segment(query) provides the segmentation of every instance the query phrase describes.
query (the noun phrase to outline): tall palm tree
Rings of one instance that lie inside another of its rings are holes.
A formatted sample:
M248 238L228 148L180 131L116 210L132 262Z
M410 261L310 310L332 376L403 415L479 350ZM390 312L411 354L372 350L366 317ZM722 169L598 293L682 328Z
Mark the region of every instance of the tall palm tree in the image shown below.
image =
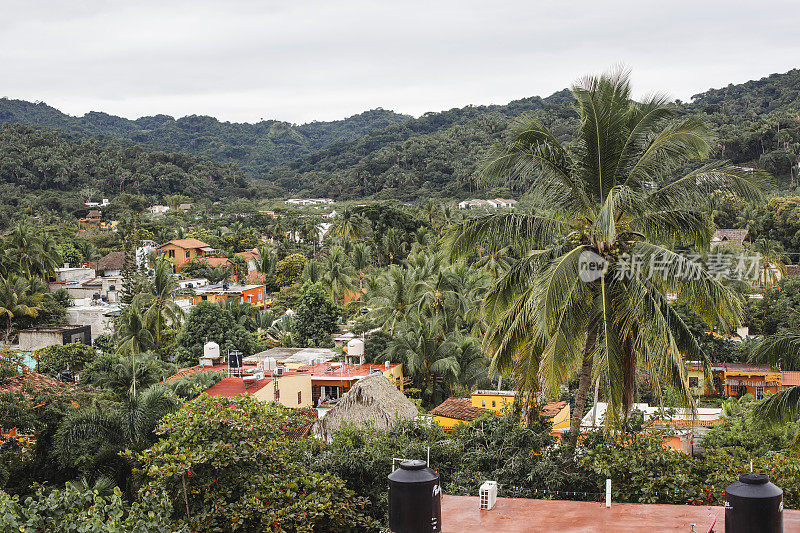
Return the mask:
M778 333L764 340L754 351L751 358L752 362L774 365L785 371L800 371L800 333L786 330ZM755 418L773 424L783 424L800 420L800 386L792 386L779 392L760 402L755 408Z
M355 212L352 207L348 206L335 218L331 231L332 236L339 238L345 241L356 241L364 238L368 230L368 226L365 219Z
M164 328L169 324L175 327L179 326L184 314L182 309L175 303L174 296L180 287L172 272L172 262L163 254L156 259L153 276L149 283L147 292L141 293L134 298L137 307L144 310L143 318L146 326L152 334L155 349L161 348Z
M116 326L117 348L118 353L124 355L136 355L147 351L155 347L155 339L153 334L147 326L147 321L144 315L145 313L135 301L134 303L126 307L118 319Z
M786 274L786 261L788 261L788 257L781 243L774 240L761 238L756 240L753 244L752 248L761 255L760 262L759 281L763 287L776 283L780 278Z
M277 263L277 255L274 249L269 248L263 244L257 248L256 271L264 275L267 279L274 275L275 267Z
M370 315L380 322L388 333L392 333L397 329L398 325L404 321L407 314L419 299L418 282L412 270L393 264L389 269L376 279L368 291Z
M352 265L345 255L344 250L338 246L334 246L323 259L322 264L322 285L326 289L332 300L340 302L345 298L346 294L354 289L353 279L356 274Z
M30 281L17 274L10 274L6 277L0 277L0 316L5 319L6 326L4 338L5 344L9 343L14 319L22 316L37 317L44 295L42 291L36 289L36 285Z
M402 362L417 386L421 389L423 397L429 405L436 405L442 393L449 390L460 374L458 356L458 345L455 333L445 334L440 317L427 318L416 313L408 317L402 328L398 331L390 343L387 356L393 361Z
M492 373L514 374L518 388L532 396L542 388L550 396L557 395L560 385L580 376L570 426L576 439L590 384L596 382L609 405L607 425L623 425L633 404L637 371L644 369L657 396L667 384L676 389L684 405L694 406L685 377L683 355L700 360L704 355L685 324L665 298L667 292L674 293L708 323L726 329L738 324L743 311L739 299L697 261L672 251L674 245L708 250L713 226L702 208L710 192L723 189L751 198L758 197L763 173L711 162L673 180L673 173L688 161L709 154L711 134L699 117L675 117L665 96L652 96L641 102L633 102L627 73L621 72L585 79L571 89L581 118L572 143L565 147L540 121L524 116L511 127L509 139L493 148L484 167L484 177L526 186L536 205L548 206L541 215L519 213L491 214L464 221L450 236L452 258L467 256L484 243L522 244L529 253L515 263L493 286L484 303L490 328L484 346L492 358Z
M366 273L371 265L371 249L364 243L358 243L352 247L349 258L359 280L359 290L363 291L364 285L364 281L366 277Z

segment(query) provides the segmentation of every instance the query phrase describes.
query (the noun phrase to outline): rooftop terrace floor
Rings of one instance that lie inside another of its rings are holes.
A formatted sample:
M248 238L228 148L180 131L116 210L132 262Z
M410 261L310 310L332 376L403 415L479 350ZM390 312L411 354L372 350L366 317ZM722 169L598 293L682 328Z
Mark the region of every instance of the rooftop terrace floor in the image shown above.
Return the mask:
M720 507L680 505L613 503L611 509L606 509L604 503L510 498L498 498L496 505L491 511L480 511L478 497L444 495L442 501L442 521L444 533L480 532L501 533L544 532L587 533L614 532L654 532L673 531L687 533L691 531L690 524L696 524L695 532L706 533L714 522L714 517L718 516L714 531L718 533L724 532L724 509ZM784 514L784 531L800 531L800 511L786 510Z

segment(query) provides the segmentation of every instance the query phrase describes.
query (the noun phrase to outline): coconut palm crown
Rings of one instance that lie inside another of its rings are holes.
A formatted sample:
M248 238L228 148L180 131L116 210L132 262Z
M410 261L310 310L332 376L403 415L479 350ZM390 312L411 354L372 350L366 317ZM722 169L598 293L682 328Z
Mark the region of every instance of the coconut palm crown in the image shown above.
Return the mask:
M634 400L637 373L644 373L657 396L665 385L673 386L686 406L694 405L685 378L684 358L703 360L703 354L691 333L667 301L667 293L675 294L708 323L724 329L737 325L742 313L740 300L699 262L673 249L707 251L714 230L704 206L712 190L726 190L750 199L759 196L763 173L718 162L708 163L685 173L678 173L691 160L704 158L711 150L711 134L700 118L677 116L666 97L658 95L633 101L627 71L585 78L571 89L581 121L570 144L564 144L538 120L524 116L511 127L507 139L492 149L483 168L484 179L524 185L538 209L535 213L490 214L466 220L448 236L452 259L468 256L487 242L494 246L515 245L526 251L494 284L483 304L489 327L483 347L492 357L491 372L514 376L520 391L558 396L559 387L580 376L570 429L578 429L591 383L597 383L603 399L608 402L607 427L620 425L626 420Z

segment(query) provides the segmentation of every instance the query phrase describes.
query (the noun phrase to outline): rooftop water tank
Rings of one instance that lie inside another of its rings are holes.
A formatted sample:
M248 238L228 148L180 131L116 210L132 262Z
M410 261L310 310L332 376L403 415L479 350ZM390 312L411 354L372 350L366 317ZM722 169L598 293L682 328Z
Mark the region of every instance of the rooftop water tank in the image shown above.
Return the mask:
M364 342L360 339L352 339L347 344L348 348L347 352L348 356L353 357L362 357L364 354Z
M769 482L768 475L761 473L746 473L740 475L738 481L725 488L725 532L730 533L744 533L751 532L782 533L783 490Z
M427 467L426 461L416 460L400 462L400 468L391 473L388 477L389 483L389 528L392 533L425 533L441 531L441 490L439 474Z
M210 341L205 344L203 349L204 357L211 358L218 358L220 355L220 347L216 342Z

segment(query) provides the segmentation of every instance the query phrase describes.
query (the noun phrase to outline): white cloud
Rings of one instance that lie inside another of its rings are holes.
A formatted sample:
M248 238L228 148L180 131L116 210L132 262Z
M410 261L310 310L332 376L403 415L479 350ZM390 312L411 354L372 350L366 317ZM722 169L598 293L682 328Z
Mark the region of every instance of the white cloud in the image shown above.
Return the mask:
M750 3L678 1L668 2L615 2L431 1L377 2L350 0L331 2L312 0L297 3L244 1L12 2L0 0L4 15L0 20L0 96L44 101L74 115L96 110L133 118L160 113L175 115L210 114L223 120L246 121L273 118L295 122L336 119L378 106L414 115L469 104L504 103L515 98L553 93L580 77L622 62L631 68L637 93L661 90L683 99L708 88L739 82L796 67L800 49L794 26L800 12L800 4L790 1Z

